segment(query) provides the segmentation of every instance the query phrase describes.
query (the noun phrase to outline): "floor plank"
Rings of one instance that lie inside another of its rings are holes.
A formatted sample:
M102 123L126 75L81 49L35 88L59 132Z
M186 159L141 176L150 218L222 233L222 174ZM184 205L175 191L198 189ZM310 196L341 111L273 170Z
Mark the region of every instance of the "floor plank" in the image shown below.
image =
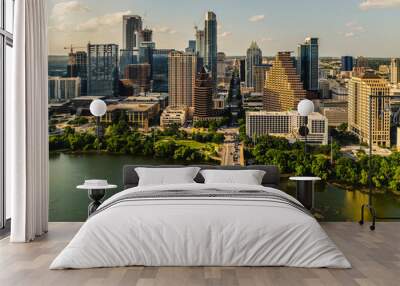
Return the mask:
M231 286L301 285L308 286L328 285L371 286L383 286L399 285L397 276L400 271L400 222L392 222L378 223L376 232L370 232L367 225L362 227L355 223L345 222L321 224L332 239L344 253L353 265L352 269L345 270L339 269L312 269L272 267L135 267L100 269L53 271L48 270L49 264L80 228L81 223L50 223L50 230L47 235L29 244L10 244L7 238L0 240L0 286L12 286L81 285L88 286L97 285L172 286L218 286L222 285Z

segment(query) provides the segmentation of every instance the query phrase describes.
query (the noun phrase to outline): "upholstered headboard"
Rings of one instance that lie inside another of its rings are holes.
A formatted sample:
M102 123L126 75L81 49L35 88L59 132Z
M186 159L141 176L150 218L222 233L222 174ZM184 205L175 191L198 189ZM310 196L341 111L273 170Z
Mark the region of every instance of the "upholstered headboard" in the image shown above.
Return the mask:
M262 182L263 186L271 187L279 189L280 187L280 173L278 167L274 166L259 165L255 165L243 167L239 166L223 166L201 165L190 165L193 166L199 167L202 169L208 169L231 170L245 170L251 169L262 170L266 172ZM123 168L123 181L124 189L130 188L134 187L138 185L139 178L136 172L135 173L135 168L139 167L156 168L170 168L187 167L182 165L161 165L157 166L151 165L125 165ZM204 179L200 173L199 173L195 179L196 182L200 183L204 183Z

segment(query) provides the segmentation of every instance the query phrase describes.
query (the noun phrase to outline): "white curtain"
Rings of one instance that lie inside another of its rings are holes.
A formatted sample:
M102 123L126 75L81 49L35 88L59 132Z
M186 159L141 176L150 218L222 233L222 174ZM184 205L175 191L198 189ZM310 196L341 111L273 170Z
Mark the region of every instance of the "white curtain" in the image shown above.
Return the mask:
M13 94L6 99L6 185L11 191L11 233L10 242L28 242L48 231L48 115L47 104L48 92L47 27L46 0L16 0L15 5L14 60L13 81Z

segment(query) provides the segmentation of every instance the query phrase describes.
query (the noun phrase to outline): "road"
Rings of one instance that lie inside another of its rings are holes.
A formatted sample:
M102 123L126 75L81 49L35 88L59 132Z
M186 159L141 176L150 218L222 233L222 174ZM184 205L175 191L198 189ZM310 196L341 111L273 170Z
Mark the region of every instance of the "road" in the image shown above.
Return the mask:
M236 133L231 132L233 133L225 133L225 141L223 146L222 155L222 160L221 164L224 166L227 166L240 165L241 160L240 156L241 147L236 137Z

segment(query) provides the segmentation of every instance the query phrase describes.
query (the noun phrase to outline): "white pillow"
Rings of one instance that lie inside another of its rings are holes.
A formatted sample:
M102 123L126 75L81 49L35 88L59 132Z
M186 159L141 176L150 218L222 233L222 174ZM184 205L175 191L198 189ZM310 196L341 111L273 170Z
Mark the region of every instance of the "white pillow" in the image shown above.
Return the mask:
M205 184L219 183L226 184L238 184L257 185L262 185L262 180L266 172L259 170L215 170L209 169L207 170L203 170L199 173L201 173L205 180Z
M138 175L139 179L138 186L163 185L174 184L178 184L195 183L194 179L199 172L200 168L196 167L169 168L154 168L138 167L134 169Z

